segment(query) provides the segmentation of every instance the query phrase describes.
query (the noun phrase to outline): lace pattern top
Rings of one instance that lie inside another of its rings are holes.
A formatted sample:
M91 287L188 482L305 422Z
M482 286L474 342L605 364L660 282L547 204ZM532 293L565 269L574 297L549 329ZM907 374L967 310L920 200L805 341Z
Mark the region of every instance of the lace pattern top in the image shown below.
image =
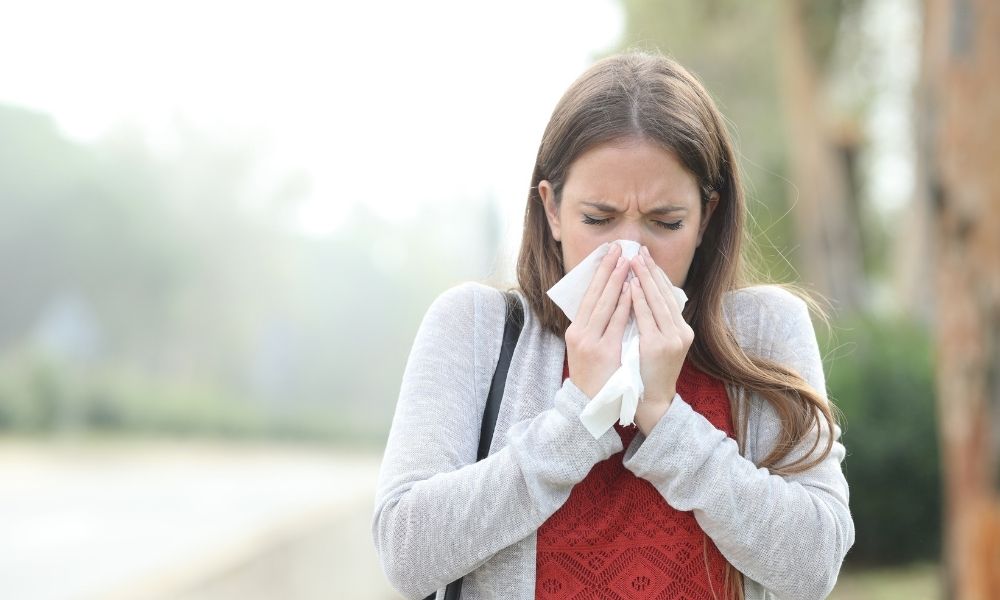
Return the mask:
M722 598L726 560L698 524L692 511L680 511L670 506L651 483L636 476L623 466L624 450L596 464L585 478L573 488L566 502L539 529L537 539L536 600L598 599L621 600L665 599L694 600ZM677 382L678 393L699 413L730 437L734 436L727 393L723 383L703 373L685 361ZM616 423L615 428L627 449L638 431L635 426L624 427ZM568 365L564 362L563 379L568 378Z

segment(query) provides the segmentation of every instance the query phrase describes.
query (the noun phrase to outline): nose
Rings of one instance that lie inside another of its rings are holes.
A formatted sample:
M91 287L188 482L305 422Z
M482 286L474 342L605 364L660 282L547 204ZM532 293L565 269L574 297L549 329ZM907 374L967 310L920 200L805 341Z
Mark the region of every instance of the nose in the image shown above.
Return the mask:
M617 239L633 241L641 245L646 245L645 234L642 228L642 224L638 222L629 219L622 223L616 232L615 231Z

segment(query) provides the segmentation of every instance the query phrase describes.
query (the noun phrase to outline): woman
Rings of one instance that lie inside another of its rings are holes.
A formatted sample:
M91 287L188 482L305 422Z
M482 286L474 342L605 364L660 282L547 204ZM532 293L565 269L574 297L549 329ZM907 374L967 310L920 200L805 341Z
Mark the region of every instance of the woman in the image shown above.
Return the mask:
M525 321L511 364L489 457L474 462L484 404L498 356L506 311L502 292L472 282L447 291L433 303L422 323L409 358L379 480L372 534L390 583L409 598L423 598L463 575L462 598L825 598L855 537L841 464L846 452L826 398L822 365L805 301L777 286L745 287L741 280L741 249L746 209L732 144L717 108L699 82L672 59L633 52L603 60L584 73L561 98L544 133L532 177L517 271ZM643 394L633 426L618 425L596 438L580 423L579 414L620 365L623 333L631 314L638 324ZM594 250L605 253L572 324L545 292ZM631 260L623 260L617 239L638 242L643 250ZM682 287L689 299L682 312L670 286Z

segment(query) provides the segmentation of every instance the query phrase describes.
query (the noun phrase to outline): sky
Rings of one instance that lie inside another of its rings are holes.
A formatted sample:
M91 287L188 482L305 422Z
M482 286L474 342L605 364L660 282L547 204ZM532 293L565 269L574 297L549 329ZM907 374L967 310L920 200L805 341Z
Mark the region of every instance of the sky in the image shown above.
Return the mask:
M387 1L381 2L182 0L161 3L138 0L34 0L5 7L0 22L0 101L51 114L68 137L89 142L125 126L143 131L154 149L170 152L181 121L219 137L253 144L269 176L305 175L309 195L296 221L303 232L320 235L342 227L353 203L363 203L382 217L405 221L433 201L492 197L512 234L517 234L537 145L550 112L563 91L598 54L616 45L623 28L623 15L615 0L509 0L502 3Z

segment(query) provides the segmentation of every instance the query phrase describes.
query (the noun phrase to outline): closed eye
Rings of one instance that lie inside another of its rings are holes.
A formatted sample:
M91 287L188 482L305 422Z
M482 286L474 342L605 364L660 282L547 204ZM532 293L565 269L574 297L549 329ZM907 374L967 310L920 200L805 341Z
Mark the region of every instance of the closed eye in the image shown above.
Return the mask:
M682 219L675 222L670 222L654 221L660 227L671 230L677 230L681 228L683 223Z
M589 225L595 225L599 226L608 224L611 220L611 217L603 218L597 218L584 214L582 222ZM652 221L658 227L675 231L680 229L683 224L683 220L679 220L675 222Z
M583 217L583 223L590 225L602 225L607 224L610 220L610 218L598 219L592 217L588 215L584 214Z

